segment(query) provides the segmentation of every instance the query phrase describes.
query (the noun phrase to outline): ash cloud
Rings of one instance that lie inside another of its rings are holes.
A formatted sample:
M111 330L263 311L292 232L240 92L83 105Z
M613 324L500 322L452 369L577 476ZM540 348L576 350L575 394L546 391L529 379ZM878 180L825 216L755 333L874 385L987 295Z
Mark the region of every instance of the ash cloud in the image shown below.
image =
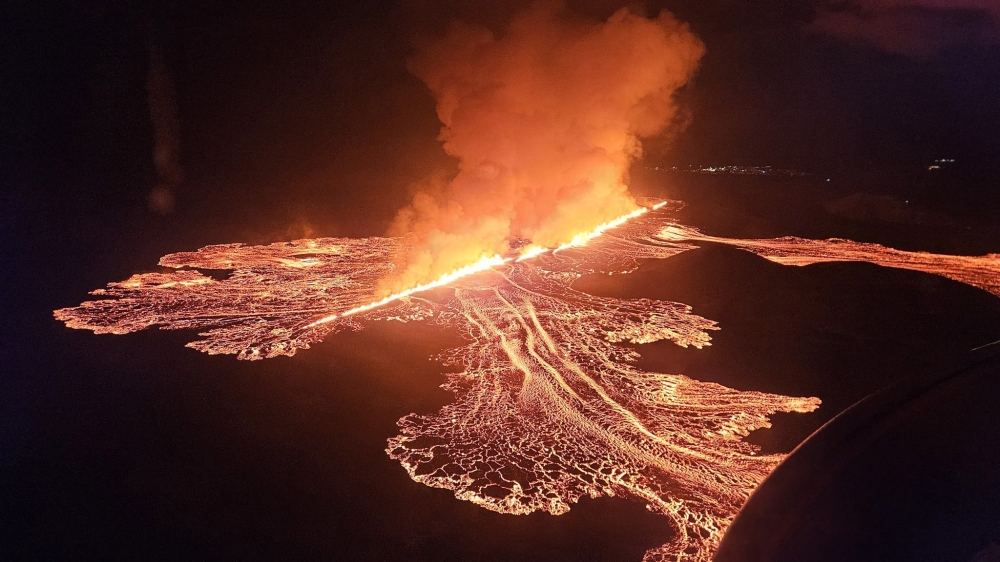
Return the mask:
M837 1L827 0L820 3L816 18L809 27L811 31L839 38L854 43L871 45L886 51L912 56L925 57L952 46L971 43L1000 44L1000 2L996 0L861 0Z
M666 11L649 18L622 8L604 22L585 21L567 13L561 4L537 4L514 18L499 36L480 26L455 21L443 37L418 41L415 55L409 61L409 70L426 84L436 99L437 114L443 124L440 137L446 152L458 160L458 172L450 179L428 179L396 218L391 233L412 235L414 246L382 289L389 292L426 282L486 256L506 253L513 239L526 239L549 248L569 241L573 236L637 208L626 184L629 163L641 155L641 139L661 134L685 121L674 100L674 93L692 78L705 47L686 25Z

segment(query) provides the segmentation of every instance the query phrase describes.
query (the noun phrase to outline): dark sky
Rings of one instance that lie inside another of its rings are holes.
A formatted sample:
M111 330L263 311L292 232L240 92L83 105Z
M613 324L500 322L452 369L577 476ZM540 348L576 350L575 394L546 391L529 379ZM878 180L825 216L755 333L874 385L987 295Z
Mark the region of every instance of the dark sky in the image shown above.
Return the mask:
M114 415L123 403L141 420L151 415L123 389L123 381L133 381L152 397L161 391L142 370L171 372L192 401L224 395L226 383L212 378L206 393L191 385L203 356L180 346L186 335L151 333L125 340L68 330L50 316L54 308L76 305L92 289L152 268L161 255L226 242L266 243L313 235L364 236L383 233L414 182L452 166L436 139L439 128L431 95L404 67L414 34L438 33L456 16L502 30L503 22L526 3L416 0L366 4L327 2L91 1L3 0L0 5L0 393L0 481L15 482L6 471L28 455L57 475L76 474L78 467L44 457L46 451L74 451L78 443L60 433L90 413L112 433L132 431ZM831 176L841 192L921 193L927 201L975 209L992 221L1000 210L1000 16L992 0L875 0L830 4L816 0L675 0L634 8L652 13L665 6L689 23L708 47L701 71L682 94L691 125L671 142L648 141L644 165L771 164ZM166 130L176 132L178 151L172 158L184 176L172 186L173 208L149 209L149 194L163 179L153 157L157 139ZM151 97L174 106L152 114L177 116L176 128L153 124L147 87L151 65L166 88ZM591 17L608 17L622 2L569 2L573 9ZM927 181L926 165L935 158L954 158L958 165L940 181ZM397 416L389 416L386 429L372 429L377 446L352 449L389 463L379 449ZM217 357L221 368L242 382L247 365ZM189 354L184 365L170 364L160 345ZM104 467L101 448L84 448L88 466ZM316 367L316 380L337 382L325 364ZM69 478L51 497L80 488ZM87 533L56 500L53 509ZM19 489L0 487L0 506ZM366 412L381 390L358 400ZM402 412L430 409L402 402ZM954 311L955 325L967 325L961 310ZM108 505L127 524L130 514ZM134 441L147 442L148 434L136 430ZM237 455L228 467L248 464ZM393 462L389 474L403 474Z
M439 32L454 17L480 22L497 28L525 2L436 2L419 0L378 4L292 2L128 2L57 3L16 0L4 3L0 74L0 170L2 181L17 190L90 205L143 205L156 178L146 82L152 48L161 51L179 117L179 162L187 178L177 186L176 213L228 204L288 225L300 220L328 232L370 233L381 230L392 213L406 201L408 185L449 164L435 139L438 126L429 94L404 68L413 35ZM646 159L649 164L770 164L828 173L919 169L935 158L955 158L966 172L955 196L982 199L992 193L1000 148L1000 13L984 0L937 0L875 1L832 5L810 0L672 0L634 8L652 13L666 7L688 22L708 46L700 73L683 94L692 124L671 143L649 141ZM603 1L569 3L576 12L604 18L621 5ZM364 216L342 210L366 208Z

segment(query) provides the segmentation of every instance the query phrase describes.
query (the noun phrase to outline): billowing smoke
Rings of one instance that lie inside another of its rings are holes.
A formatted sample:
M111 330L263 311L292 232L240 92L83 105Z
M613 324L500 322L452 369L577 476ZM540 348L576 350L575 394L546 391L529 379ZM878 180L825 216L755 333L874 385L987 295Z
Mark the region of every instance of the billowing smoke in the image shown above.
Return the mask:
M443 37L420 42L408 68L425 83L436 98L444 150L458 159L458 173L449 181L429 180L394 221L393 234L411 233L415 244L396 274L383 288L386 292L411 287L488 256L506 253L512 240L525 239L544 247L555 247L637 207L625 183L630 162L641 154L640 138L660 134L674 122L677 110L673 94L691 78L705 47L686 25L665 11L650 19L622 9L603 22L582 21L571 16L558 4L540 4L516 17L499 37L484 27L455 22Z

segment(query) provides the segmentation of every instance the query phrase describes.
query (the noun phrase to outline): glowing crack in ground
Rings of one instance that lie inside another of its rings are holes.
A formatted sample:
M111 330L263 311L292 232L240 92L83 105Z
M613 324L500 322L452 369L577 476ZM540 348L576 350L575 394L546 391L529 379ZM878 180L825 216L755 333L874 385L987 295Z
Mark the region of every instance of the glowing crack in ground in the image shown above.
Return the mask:
M444 279L447 295L432 300L413 292L392 300L377 299L376 282L393 271L392 263L406 248L403 240L391 238L301 240L264 246L221 245L165 256L159 263L178 272L141 274L91 293L104 298L54 312L69 327L121 334L151 327L206 330L189 346L211 354L230 353L251 360L292 354L343 328L360 329L365 320L429 320L461 332L468 343L439 356L451 368L444 386L455 393L455 401L434 414L412 414L399 420L400 435L389 439L387 451L417 482L454 491L456 496L500 513L565 512L582 496L624 496L644 502L650 510L668 517L676 533L670 543L648 551L645 560L709 560L726 528L752 492L784 456L762 454L741 439L755 429L768 427L772 412L809 412L818 407L820 400L736 390L679 375L645 372L633 366L639 354L620 342L637 344L666 340L687 348L708 346L716 323L697 315L686 305L658 300L601 298L573 289L572 282L587 273L629 273L644 259L664 259L695 248L690 241L727 243L781 263L803 265L820 261L863 261L936 273L1000 294L1000 255L972 258L903 252L870 244L785 238L770 240L734 240L710 237L670 221L668 212L657 207L555 251L529 246L510 258L492 258L475 273ZM229 277L219 281L196 270L231 270Z

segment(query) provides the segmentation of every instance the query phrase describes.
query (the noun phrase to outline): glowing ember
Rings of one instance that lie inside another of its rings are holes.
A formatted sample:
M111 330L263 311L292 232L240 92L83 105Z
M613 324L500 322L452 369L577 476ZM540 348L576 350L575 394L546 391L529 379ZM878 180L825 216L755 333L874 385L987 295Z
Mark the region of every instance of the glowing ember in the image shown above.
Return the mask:
M392 276L382 282L387 295L433 279L486 255L507 255L512 240L527 239L543 249L584 245L593 236L579 233L638 209L625 181L631 163L641 154L642 140L673 129L683 122L675 94L692 78L705 47L686 24L665 11L647 17L624 7L600 22L572 14L559 2L539 2L513 15L509 24L492 29L467 22L453 24L442 36L422 38L407 66L435 98L437 114L442 126L439 137L446 152L458 160L457 173L446 181L432 177L421 183L409 204L397 214L392 232L412 236L412 245Z
M834 260L859 260L939 274L999 293L1000 257L967 258L903 252L875 245L787 238L772 240L731 240L701 235L697 230L671 224L664 214L642 209L580 237L582 247L556 252L529 245L516 260L488 256L433 283L377 300L376 282L393 270L393 262L405 248L399 238L301 240L264 246L221 245L163 257L159 263L179 271L138 275L92 293L105 298L54 312L67 326L103 333L128 333L156 325L166 329L201 328L203 338L188 345L209 353L235 353L241 360L290 355L340 328L360 329L362 321L428 319L463 333L468 344L442 353L443 364L454 368L445 386L455 393L455 402L430 415L413 414L400 420L401 434L389 440L388 452L420 483L452 490L457 497L502 513L565 512L582 496L624 496L636 499L670 519L676 532L672 542L647 552L646 560L709 560L722 534L757 484L781 461L782 455L762 455L741 439L754 429L768 427L771 412L808 412L819 406L819 400L736 390L679 375L644 372L633 365L639 354L617 342L640 344L661 340L698 348L708 345L715 322L695 315L685 304L645 299L629 300L597 297L573 289L572 282L588 272L626 273L635 269L640 259L665 259L691 249L690 240L728 243L783 263L802 264ZM421 297L417 291L447 286L448 294L432 301ZM221 281L189 268L233 271Z

